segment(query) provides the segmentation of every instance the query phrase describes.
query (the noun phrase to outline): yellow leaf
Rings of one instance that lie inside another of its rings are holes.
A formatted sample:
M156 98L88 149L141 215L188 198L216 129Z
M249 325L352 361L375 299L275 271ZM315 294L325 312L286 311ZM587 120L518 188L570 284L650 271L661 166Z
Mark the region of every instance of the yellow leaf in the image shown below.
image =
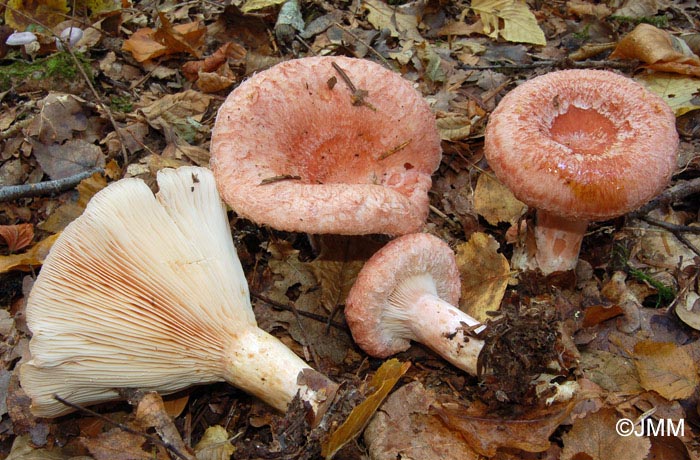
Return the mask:
M535 17L523 0L473 0L470 7L479 15L484 26L483 33L492 38L502 37L506 40L512 42L529 43L537 45L546 45L546 39L542 30L539 26ZM504 21L502 29L500 21Z
M489 235L477 232L472 235L468 242L459 245L456 249L456 258L462 281L462 293L460 301L460 308L473 317L480 321L485 321L488 317L485 312L498 310L510 277L510 269L508 261L503 254L498 253L499 245L497 241Z
M322 454L325 459L330 459L346 444L356 437L364 428L397 382L411 366L410 362L402 363L396 359L390 359L382 364L371 380L370 387L375 390L361 403L353 409L344 423L329 436L322 446Z
M42 264L54 242L58 238L59 234L55 234L48 237L34 245L27 251L21 254L16 254L5 256L0 256L0 273L5 273L14 270L28 271Z
M254 11L256 11L275 6L280 5L286 2L286 0L247 0L241 7L241 11L244 13L248 13Z
M642 74L634 79L664 99L674 111L677 117L691 111L700 109L700 104L697 103L697 95L700 90L700 78L693 78L688 76L665 73L653 72L655 73Z
M636 358L636 365L642 387L646 389L655 391L668 400L685 399L693 394L699 382L697 367L692 358L685 349L673 343L663 342L655 342L647 340L636 343L634 350Z
M12 28L22 32L31 25L35 26L39 24L50 28L58 24L66 19L66 15L69 11L66 0L9 0L6 2L5 15L5 23Z
M511 191L493 176L488 174L481 174L478 179L474 194L474 207L477 213L485 219L490 225L498 225L500 222L514 224L526 210L527 206L523 203L517 200Z
M230 437L224 427L220 425L212 425L207 428L199 442L194 447L194 451L198 460L214 460L229 459L235 451L235 447L231 443L229 439Z

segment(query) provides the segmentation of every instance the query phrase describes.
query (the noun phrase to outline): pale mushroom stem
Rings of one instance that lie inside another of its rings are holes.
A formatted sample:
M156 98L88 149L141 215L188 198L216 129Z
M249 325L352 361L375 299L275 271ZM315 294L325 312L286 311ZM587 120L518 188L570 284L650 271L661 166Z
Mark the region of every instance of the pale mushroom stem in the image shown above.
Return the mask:
M484 345L483 341L469 335L469 331L480 332L484 327L480 322L439 297L436 293L432 279L428 276L405 279L392 295L390 304L394 307L385 311L387 323L396 326L392 332L398 336L418 342L428 347L457 367L473 375L477 375L477 359Z
M542 210L537 210L537 221L534 232L537 247L536 260L541 271L546 275L559 271L566 271L574 269L577 263L582 241L588 225L586 220L579 221L564 218Z
M226 360L224 377L228 382L250 394L256 396L280 411L286 411L288 405L297 394L311 405L317 418L323 415L327 403L331 402L339 385L312 368L278 339L259 328L255 327L244 331L230 342Z

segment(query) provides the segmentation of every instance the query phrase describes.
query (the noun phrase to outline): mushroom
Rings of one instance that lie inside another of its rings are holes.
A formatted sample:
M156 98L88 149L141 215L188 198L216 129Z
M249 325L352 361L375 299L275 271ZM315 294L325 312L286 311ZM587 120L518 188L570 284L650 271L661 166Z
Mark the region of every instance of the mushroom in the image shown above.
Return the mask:
M223 199L240 215L260 224L267 224L277 229L318 234L328 233L350 235L377 233L404 234L419 230L427 218L432 174L441 160L440 140L434 116L426 102L410 83L399 75L367 60L339 57L310 57L283 62L255 75L244 82L230 94L218 112L211 140L211 164Z
M231 239L229 224L211 172L196 166L158 172L159 191L155 197L144 181L131 178L119 180L94 196L83 214L66 228L52 248L27 300L27 323L33 335L30 342L31 359L20 367L20 383L31 399L31 410L36 416L55 417L72 411L54 398L55 394L74 404L86 405L120 398L118 388L136 388L170 394L195 384L225 381L265 401L278 410L284 410L297 393L320 414L338 386L314 370L276 338L257 327L250 302L247 283Z
M484 327L475 319L455 307L460 295L460 278L453 251L441 239L428 234L420 233L405 235L394 239L374 254L364 265L346 299L345 316L355 342L371 356L383 358L408 349L411 341L418 341L433 350L455 366L473 375L477 375L477 359L485 343L470 332L481 332Z
M517 198L537 210L534 234L537 248L534 260L528 260L529 269L537 267L545 274L573 269L576 264L581 244L588 222L605 220L630 212L645 203L665 188L675 168L678 142L674 113L662 99L631 79L609 71L593 70L562 70L537 77L521 85L506 95L491 115L485 133L485 155L496 176L511 189Z
M24 32L15 32L9 35L4 43L9 46L23 46L37 41L37 36L31 32L26 31Z

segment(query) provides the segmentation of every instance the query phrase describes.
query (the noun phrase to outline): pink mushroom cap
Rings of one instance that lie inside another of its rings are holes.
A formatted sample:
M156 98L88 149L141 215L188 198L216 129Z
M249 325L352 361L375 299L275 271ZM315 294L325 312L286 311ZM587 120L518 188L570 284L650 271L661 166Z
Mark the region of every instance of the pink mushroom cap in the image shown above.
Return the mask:
M212 136L211 163L222 197L238 214L257 223L266 224L281 230L311 233L364 234L374 233L399 234L411 233L421 228L427 218L429 201L427 193L432 184L431 175L437 168L441 159L440 139L434 117L427 103L408 81L395 73L367 60L339 57L310 57L283 62L246 80L230 94L219 110ZM356 89L367 91L363 104L353 104L353 92L333 64L342 69Z
M444 242L436 237L424 232L402 236L390 242L374 254L364 265L346 299L345 316L352 333L354 341L369 355L382 358L407 350L415 337L407 337L409 327L423 321L430 323L431 311L421 312L421 318L405 318L407 325L398 325L395 316L402 316L390 313L396 306L411 305L416 302L395 302L392 297L404 282L427 275L432 279L433 285L430 292L451 305L456 305L460 297L461 285L459 272L452 249ZM418 288L416 294L426 294Z
M564 70L541 75L519 86L505 96L491 115L485 134L485 153L490 166L498 178L512 190L516 197L530 206L571 220L588 221L606 220L634 210L665 189L676 166L676 153L678 142L674 113L662 99L631 79L609 71L595 70Z

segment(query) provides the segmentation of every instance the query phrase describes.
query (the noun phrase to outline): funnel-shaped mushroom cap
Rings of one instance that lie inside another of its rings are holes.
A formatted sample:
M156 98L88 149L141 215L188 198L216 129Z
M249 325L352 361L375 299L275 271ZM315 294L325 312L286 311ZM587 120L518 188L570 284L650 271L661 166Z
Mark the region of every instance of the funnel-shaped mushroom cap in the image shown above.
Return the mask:
M659 193L667 184L675 168L678 139L673 112L662 99L629 78L608 71L592 70L564 70L543 75L520 85L505 96L491 115L485 134L485 152L490 165L499 179L507 185L520 200L535 208L573 220L604 220L632 211Z
M68 226L52 248L30 294L27 307L27 323L33 334L30 344L32 359L20 367L21 384L32 400L32 413L50 418L71 411L53 398L54 393L76 404L87 404L119 398L116 388L137 388L169 393L194 384L226 380L260 397L279 409L284 409L299 388L296 375L307 365L273 337L258 328L250 304L248 287L231 238L230 229L211 172L202 168L186 167L158 172L159 191L156 197L145 183L134 178L117 181L93 197L83 214Z
M441 160L440 140L434 117L428 105L410 83L397 74L369 61L342 57L310 57L281 63L250 78L233 91L219 110L211 141L212 165L222 197L239 214L261 224L267 224L277 229L310 233L363 234L371 233L404 234L418 230L427 218L429 202L427 192L431 186L431 175ZM354 94L333 64L340 68L358 91L367 91L367 95Z

